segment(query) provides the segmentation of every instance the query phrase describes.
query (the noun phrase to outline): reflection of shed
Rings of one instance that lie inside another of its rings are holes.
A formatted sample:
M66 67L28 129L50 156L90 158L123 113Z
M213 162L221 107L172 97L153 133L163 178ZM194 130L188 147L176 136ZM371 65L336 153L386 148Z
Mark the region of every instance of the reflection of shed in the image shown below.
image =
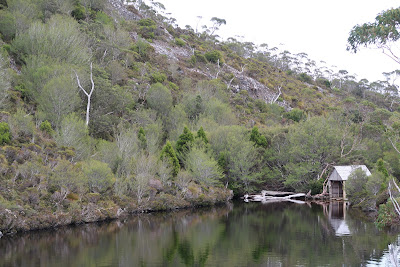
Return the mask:
M329 204L329 220L335 232L336 237L337 236L344 236L351 235L351 232L349 227L346 221L346 203L341 201L339 202L334 201Z
M353 171L359 168L366 172L367 176L371 175L370 171L368 169L365 165L352 165L348 166L334 166L334 169L329 178L328 181L329 190L330 198L342 199L346 199L345 183L348 179L348 178Z

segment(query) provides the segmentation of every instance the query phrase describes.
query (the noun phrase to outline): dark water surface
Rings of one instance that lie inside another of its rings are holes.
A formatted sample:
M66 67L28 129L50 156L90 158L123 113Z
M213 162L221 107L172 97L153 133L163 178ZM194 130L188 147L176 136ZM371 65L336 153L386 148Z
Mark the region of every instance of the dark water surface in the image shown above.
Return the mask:
M59 229L33 232L12 236L6 236L0 239L0 266L188 266L366 266L387 266L387 244L397 241L397 234L377 230L373 224L358 217L355 211L346 209L340 202L330 205L283 203L262 204L258 203L235 203L226 206L195 210L185 210L176 212L135 215L124 221L114 221L107 223L89 224L72 227L64 227Z

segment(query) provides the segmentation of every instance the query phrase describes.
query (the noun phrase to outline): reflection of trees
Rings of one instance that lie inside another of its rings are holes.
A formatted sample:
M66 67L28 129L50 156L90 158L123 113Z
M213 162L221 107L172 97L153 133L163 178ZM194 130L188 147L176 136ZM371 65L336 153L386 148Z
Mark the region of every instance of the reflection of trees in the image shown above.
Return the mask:
M361 220L351 213L346 220L354 235L339 238L335 236L327 218L323 213L323 206L311 206L282 203L270 205L262 205L258 203L249 203L245 205L238 203L235 208L221 207L195 211L187 210L177 212L139 215L128 219L124 222L118 221L63 228L53 231L34 232L10 238L6 237L0 240L0 249L3 257L0 261L0 266L87 266L108 265L131 266L147 265L168 266L203 266L207 265L220 266L273 265L279 263L284 266L305 265L323 265L329 262L333 266L339 265L358 266L372 258L382 257L382 252L395 237L376 230L373 224Z

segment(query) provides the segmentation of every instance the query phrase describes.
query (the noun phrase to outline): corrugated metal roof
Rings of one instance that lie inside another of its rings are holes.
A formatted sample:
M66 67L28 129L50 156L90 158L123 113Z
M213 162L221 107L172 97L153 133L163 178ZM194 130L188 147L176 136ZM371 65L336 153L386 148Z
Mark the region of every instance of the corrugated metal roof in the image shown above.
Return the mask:
M343 180L348 180L348 178L353 171L359 168L366 172L367 176L370 176L371 174L371 173L365 165L352 165L348 166L334 166L334 168L339 175L342 181ZM336 178L331 179L332 177L332 175L331 175L329 180L339 180Z

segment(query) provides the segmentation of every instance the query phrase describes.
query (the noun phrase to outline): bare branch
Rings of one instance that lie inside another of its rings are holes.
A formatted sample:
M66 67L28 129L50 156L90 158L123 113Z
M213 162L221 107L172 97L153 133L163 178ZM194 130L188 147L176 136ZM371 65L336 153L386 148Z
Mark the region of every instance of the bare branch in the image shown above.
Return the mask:
M87 97L87 101L86 118L86 125L90 124L89 123L89 118L91 101L91 97L94 90L95 86L93 78L92 63L91 61L90 66L90 75L91 85L91 89L89 93L83 88L80 82L79 77L76 71L74 70L73 70L75 74L77 81L78 86L84 93Z

